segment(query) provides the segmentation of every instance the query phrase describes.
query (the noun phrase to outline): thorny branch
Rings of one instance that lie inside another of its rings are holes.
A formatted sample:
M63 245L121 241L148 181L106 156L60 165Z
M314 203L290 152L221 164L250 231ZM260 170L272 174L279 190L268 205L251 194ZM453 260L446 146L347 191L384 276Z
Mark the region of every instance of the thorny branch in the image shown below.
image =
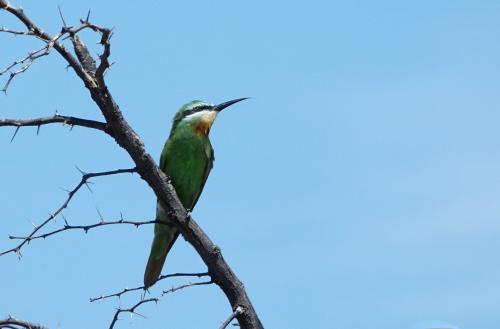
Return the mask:
M23 23L31 35L42 40L45 44L38 54L48 54L53 48L61 55L75 72L89 92L91 97L101 111L106 121L107 126L106 133L115 139L118 145L126 150L137 166L133 169L150 186L168 211L171 218L178 226L180 231L184 237L196 250L206 265L211 278L210 282L191 284L195 285L215 283L222 289L234 310L240 305L243 311L236 316L242 329L262 329L263 327L241 282L223 258L220 249L215 245L182 205L171 183L146 150L143 142L124 118L120 108L114 100L104 80L104 73L111 65L108 60L110 53L110 44L111 30L98 27L88 22L88 18L82 21L80 26L72 27L64 26L58 34L52 36L45 32L30 19L26 15L22 9L13 7L5 0L0 0L0 7L13 15ZM67 37L71 38L77 33L85 28L89 28L101 34L101 43L105 49L100 57L100 62L94 74L92 63L87 63L81 59L87 57L88 51L83 43L73 42L76 57L63 46L62 42ZM34 60L39 57L33 58L28 55L25 61L9 67L5 72L12 72L4 88L5 92L13 77L26 71ZM158 300L153 298L141 301L131 308L124 310L118 310L111 324L110 329L114 326L120 313L124 312L135 313L135 309L142 304ZM55 215L50 215L48 219L34 230L27 238L33 237L38 229L53 219ZM10 252L18 252L22 246L30 240L26 239L17 247L0 255ZM13 72L14 68L22 65L22 67Z
M93 298L90 298L90 302L93 302L101 300L110 298L115 297L119 298L126 293L134 291L142 290L146 290L146 287L143 285L138 287L132 288L125 288L121 291L119 292L106 295ZM176 277L196 277L201 278L199 277L209 276L209 272L205 272L201 273L176 273L164 275L160 276L156 282L169 278Z
M106 123L97 121L68 116L59 115L57 113L52 116L48 117L44 117L32 119L0 119L0 126L15 126L17 131L21 127L36 126L39 130L40 126L55 123L61 123L65 125L76 126L80 126L100 130L106 132Z
M0 72L0 76L8 72L10 73L9 77L1 90L2 92L6 93L9 86L11 82L16 76L25 72L32 65L35 60L39 58L48 55L52 47L48 44L40 49L39 49L29 53L26 57L15 61ZM12 71L13 68L20 65L24 65L16 70Z
M28 31L19 31L11 30L1 27L0 32L18 35L30 35L42 40L45 44L41 49L31 52L23 58L15 61L0 72L0 76L8 72L10 73L9 77L1 90L6 93L11 82L16 76L25 72L33 63L38 58L48 55L54 47L68 62L72 68L80 67L84 69L85 73L93 75L91 62L88 60L93 60L84 44L78 44L76 34L85 29L89 29L102 34L100 43L104 46L104 52L100 57L101 61L95 76L102 84L105 71L110 67L108 60L110 53L110 45L109 41L113 30L93 24L88 21L89 17L85 20L81 20L80 25L73 27L65 25L58 34L52 37L37 26L25 15L23 10L18 8L12 7L6 0L0 0L0 9L3 9L11 13L19 19L26 27ZM60 41L65 35L72 39L79 62L67 51ZM21 65L23 66L14 71L12 69ZM81 75L83 72L78 75L83 79ZM86 55L81 57L82 53ZM76 70L77 74L80 73Z
M176 291L191 287L203 285L209 285L215 283L211 280L207 281L200 282L190 283L174 287L171 288L167 290L164 290L161 294L161 296L163 296L170 293L176 292Z
M81 230L86 233L90 230L94 228L111 225L132 225L136 227L149 224L153 224L158 223L154 220L146 221L135 221L120 219L121 220L109 221L101 221L97 223L93 224L85 225L70 225L65 219L65 224L62 228L46 233L30 237L26 237L16 236L9 235L9 239L20 240L24 240L29 239L30 241L38 239L44 239L51 236L64 231L75 230ZM158 222L160 224L163 222Z
M154 301L156 303L160 301L160 298L167 294L190 287L205 285L209 285L215 283L211 280L208 281L190 283L170 288L170 289L163 291L159 297L142 300L137 303L132 307L127 309L118 308L116 311L110 326L109 328L112 329L117 321L119 314L125 312L135 314L144 317L135 311L140 305ZM165 275L164 278L168 277L177 276L194 276L190 274L183 275L187 273L182 273L182 275L172 274L174 275ZM130 289L122 293L122 294L128 291L137 290L139 288L133 288L135 289ZM115 296L117 295L111 295L108 297ZM197 273L193 275L198 276ZM103 297L102 299L107 297Z
M0 328L11 329L46 329L46 328L38 324L31 323L27 321L19 320L10 316L4 320L0 320Z
M18 257L22 257L20 251L23 246L31 241L31 240L36 239L35 234L43 227L51 221L63 211L67 207L71 200L80 188L88 183L89 179L96 177L113 175L125 173L133 173L137 172L136 168L131 168L129 169L121 169L102 172L88 173L82 173L81 181L70 191L68 192L68 196L61 206L53 213L49 214L49 215L41 224L37 225L33 224L34 227L31 233L27 236L22 238L22 241L16 246L8 250L1 252L0 256L10 253L17 253ZM12 239L15 237L9 237Z
M100 64L96 71L95 75L101 85L103 86L105 85L104 80L104 73L111 65L108 60L110 55L110 39L112 35L112 31L108 29L102 29L98 31L102 33L100 43L104 48L103 54L100 55Z
M142 317L144 317L143 316L135 311L138 307L144 304L154 302L156 303L160 300L157 298L148 298L150 299L145 299L140 301L133 306L131 307L126 309L118 308L115 313L109 328L110 329L114 328L115 325L118 320L119 314L122 313L129 313L138 315Z
M112 29L105 28L94 24L89 21L90 10L85 20L80 20L81 25L77 28L69 31L70 37L73 43L75 52L83 68L87 71L92 73L100 81L102 86L104 83L103 79L105 71L111 66L108 60L110 53L110 48L111 46L109 42L112 35ZM90 54L87 48L79 38L78 39L77 33L86 28L88 28L101 34L101 39L99 43L104 47L103 54L100 55L100 64L98 68L96 68L95 60L93 58Z

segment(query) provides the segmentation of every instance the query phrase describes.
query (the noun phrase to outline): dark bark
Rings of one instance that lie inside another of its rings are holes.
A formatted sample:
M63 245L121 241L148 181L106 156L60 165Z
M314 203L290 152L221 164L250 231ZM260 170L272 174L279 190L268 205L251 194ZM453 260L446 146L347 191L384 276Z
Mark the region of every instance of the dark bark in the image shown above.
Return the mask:
M46 329L46 327L26 321L16 319L12 317L8 317L7 319L1 320L0 321L0 328L21 329Z

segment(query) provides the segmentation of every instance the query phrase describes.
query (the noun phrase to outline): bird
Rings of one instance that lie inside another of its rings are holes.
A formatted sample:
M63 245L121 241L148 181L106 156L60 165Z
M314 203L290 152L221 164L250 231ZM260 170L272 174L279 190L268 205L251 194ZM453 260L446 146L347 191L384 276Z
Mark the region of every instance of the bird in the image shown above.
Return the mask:
M186 210L192 211L201 194L214 162L214 151L209 139L209 132L218 114L224 109L248 98L239 98L215 105L199 100L192 101L182 106L175 115L173 121L170 133L161 154L159 167L166 174L174 188L180 201ZM159 279L166 257L180 233L178 227L169 217L167 212L161 202L157 199L156 210L156 223L154 229L154 236L144 275L144 285L146 289L151 286Z

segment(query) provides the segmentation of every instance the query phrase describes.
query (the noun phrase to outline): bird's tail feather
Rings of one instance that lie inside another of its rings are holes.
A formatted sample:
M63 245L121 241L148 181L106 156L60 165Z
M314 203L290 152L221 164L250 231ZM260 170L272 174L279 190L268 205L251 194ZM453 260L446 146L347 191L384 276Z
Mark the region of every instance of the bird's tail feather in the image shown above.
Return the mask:
M155 234L151 249L151 251L146 267L144 275L144 284L146 288L154 284L160 275L167 255L177 238L180 232L176 229L172 229L167 232L163 232Z

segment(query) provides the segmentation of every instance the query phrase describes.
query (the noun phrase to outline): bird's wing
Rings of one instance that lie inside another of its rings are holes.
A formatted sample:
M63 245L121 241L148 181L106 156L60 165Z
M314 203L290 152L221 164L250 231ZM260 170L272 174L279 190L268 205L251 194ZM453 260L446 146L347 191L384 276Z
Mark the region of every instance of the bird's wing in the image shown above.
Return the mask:
M208 161L206 161L206 165L204 169L203 176L201 182L200 189L199 187L198 192L196 195L194 199L193 204L190 210L192 210L196 204L202 192L210 172L213 167L213 163L215 159L214 156L214 152L210 144L209 144L207 148L207 151Z
M159 166L161 170L165 173L166 173L166 162L168 150L170 145L169 146L169 141L168 139L164 146L161 153Z
M205 154L207 158L203 172L201 177L200 184L198 189L194 189L195 193L192 197L192 203L191 207L185 206L187 208L191 211L194 207L198 200L202 192L210 172L213 166L214 156L214 152L212 147L209 141L205 148ZM168 162L168 158L167 154L171 153L171 148L173 147L172 143L168 140L162 152L159 165L161 170L165 173L168 173L167 166Z

